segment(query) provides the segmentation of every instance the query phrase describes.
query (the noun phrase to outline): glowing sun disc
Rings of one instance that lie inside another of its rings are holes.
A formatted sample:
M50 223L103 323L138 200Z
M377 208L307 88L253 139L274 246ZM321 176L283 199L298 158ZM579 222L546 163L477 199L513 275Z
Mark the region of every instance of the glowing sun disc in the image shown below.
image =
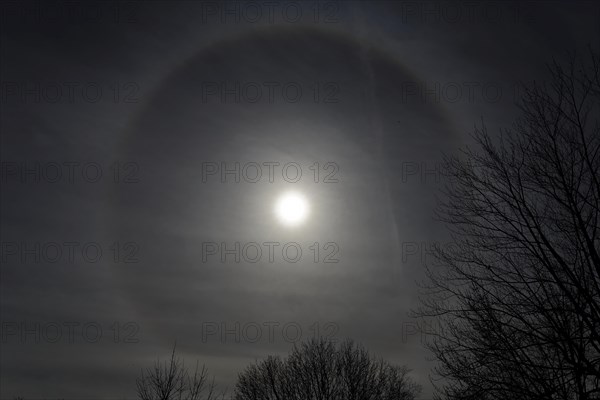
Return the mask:
M309 206L305 197L299 193L295 192L290 192L281 196L276 203L275 212L280 222L285 225L290 226L295 226L299 225L305 221L309 213Z

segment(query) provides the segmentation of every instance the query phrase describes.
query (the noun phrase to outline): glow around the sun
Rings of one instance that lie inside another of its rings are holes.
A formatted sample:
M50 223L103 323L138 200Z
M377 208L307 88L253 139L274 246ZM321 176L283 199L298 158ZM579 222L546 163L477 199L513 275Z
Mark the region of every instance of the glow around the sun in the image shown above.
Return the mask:
M282 224L291 227L301 225L307 218L310 210L307 199L301 194L297 192L287 192L278 198L275 208L275 212L277 217Z

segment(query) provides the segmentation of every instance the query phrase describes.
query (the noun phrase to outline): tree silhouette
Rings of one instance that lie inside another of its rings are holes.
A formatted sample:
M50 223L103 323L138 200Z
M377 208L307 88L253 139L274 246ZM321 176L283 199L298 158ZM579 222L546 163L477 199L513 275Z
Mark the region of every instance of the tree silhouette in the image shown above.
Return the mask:
M527 89L520 104L522 114L511 130L504 131L498 140L492 139L484 127L476 129L474 136L480 149L467 148L462 156L447 158L449 181L438 211L440 219L446 222L452 233L454 247L436 250L440 267L428 268L422 307L414 313L426 322L434 318L438 327L428 344L439 363L436 374L442 383L436 385L438 396L449 399L600 399L600 122L600 65L598 53L591 51L591 57L583 59L572 57L566 65L554 61L549 67L552 79L548 85L535 84Z
M394 366L382 360L376 360L362 347L355 344L351 341L346 341L337 346L332 342L321 339L314 339L295 347L286 359L272 356L248 367L239 375L234 394L234 400L413 400L420 391L420 387L408 375L409 370L405 367Z
M169 362L161 363L158 359L152 367L142 370L141 375L136 381L138 397L142 400L215 400L219 397L215 392L215 387L214 380L208 384L207 370L204 365L200 369L198 361L192 375L186 368L183 361L175 355L175 345L174 347Z

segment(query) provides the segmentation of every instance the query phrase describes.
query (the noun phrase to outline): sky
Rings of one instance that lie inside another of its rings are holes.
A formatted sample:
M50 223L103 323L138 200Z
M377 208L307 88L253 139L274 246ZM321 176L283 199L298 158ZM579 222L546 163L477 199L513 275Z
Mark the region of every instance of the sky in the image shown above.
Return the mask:
M431 397L430 373L435 363L408 312L419 304L418 282L424 278L425 265L437 267L430 253L433 244L451 245L447 229L433 218L436 198L445 181L442 160L470 143L474 126L483 124L496 136L518 117L519 83L546 82L546 63L598 47L600 39L600 5L596 2L306 1L274 2L190 1L2 2L0 48L0 398L132 399L140 369L168 356L174 345L188 364L204 363L220 388L232 390L239 371L268 355L286 355L295 343L319 335L333 340L354 339L375 355L411 368L413 378L423 386L422 399ZM307 202L309 213L299 226L283 225L274 212L281 194L299 192Z

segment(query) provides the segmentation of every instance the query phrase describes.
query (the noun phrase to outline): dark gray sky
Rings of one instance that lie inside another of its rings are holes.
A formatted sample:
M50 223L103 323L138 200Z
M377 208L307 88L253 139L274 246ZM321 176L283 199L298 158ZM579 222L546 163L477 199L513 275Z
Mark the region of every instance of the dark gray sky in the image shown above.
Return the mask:
M0 51L1 97L0 397L133 398L138 371L169 352L176 340L179 353L189 362L204 362L221 386L231 388L237 374L248 364L269 354L287 354L295 340L305 340L318 333L334 339L353 338L377 355L412 368L415 379L424 386L423 399L432 395L428 377L432 364L407 312L417 304L417 280L422 279L430 245L449 240L443 226L433 222L434 195L444 181L439 165L441 156L469 143L469 134L482 117L491 133L509 126L518 111L514 103L517 83L545 80L545 63L599 44L600 7L595 2L316 2L104 2L3 2ZM290 190L303 193L311 207L305 224L294 228L283 226L272 213L279 195ZM238 183L234 172L221 176L224 168L240 172Z

